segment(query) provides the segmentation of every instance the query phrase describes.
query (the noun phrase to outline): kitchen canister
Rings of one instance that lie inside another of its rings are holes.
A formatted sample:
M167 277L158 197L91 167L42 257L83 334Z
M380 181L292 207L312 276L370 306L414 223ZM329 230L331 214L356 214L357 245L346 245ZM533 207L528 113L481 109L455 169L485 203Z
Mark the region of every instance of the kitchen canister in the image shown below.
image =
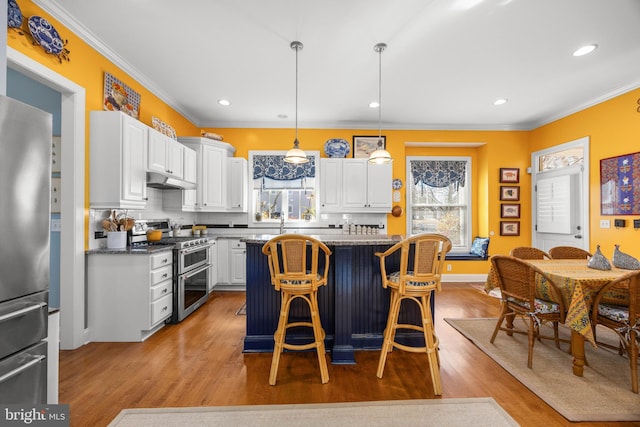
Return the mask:
M114 231L107 233L107 248L112 249L122 249L126 248L126 243L127 231Z

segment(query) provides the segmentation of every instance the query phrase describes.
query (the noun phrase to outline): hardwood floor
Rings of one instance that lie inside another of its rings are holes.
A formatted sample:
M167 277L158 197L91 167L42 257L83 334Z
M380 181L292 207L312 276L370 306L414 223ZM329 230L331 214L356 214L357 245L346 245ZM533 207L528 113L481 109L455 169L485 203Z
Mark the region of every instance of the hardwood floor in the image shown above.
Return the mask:
M389 355L383 379L376 378L378 351L356 352L356 366L329 365L330 382L322 386L315 353L284 354L281 359L277 386L268 386L271 354L242 354L245 325L245 316L234 314L244 301L244 292L213 292L208 303L178 325L168 325L143 343L91 343L73 351L62 351L60 355L60 402L70 404L71 426L105 426L124 408L307 403L440 398L433 395L425 355L395 351ZM640 423L570 423L441 319L448 317L498 317L499 302L467 284L445 283L442 292L436 295L436 330L440 338L441 373L444 392L441 398L492 397L522 425L632 426Z

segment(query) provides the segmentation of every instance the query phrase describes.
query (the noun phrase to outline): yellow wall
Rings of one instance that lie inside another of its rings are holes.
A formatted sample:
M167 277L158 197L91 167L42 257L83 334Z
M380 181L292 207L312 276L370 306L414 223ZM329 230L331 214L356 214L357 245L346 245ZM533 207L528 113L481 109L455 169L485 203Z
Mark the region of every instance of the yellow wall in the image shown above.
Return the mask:
M640 113L638 112L640 95L640 88L624 94L539 128L531 132L531 151L536 151L586 136L590 137L590 178L589 201L591 222L590 227L591 252L595 250L597 245L601 245L601 250L606 257L610 258L616 244L621 244L621 250L636 257L640 257L639 231L634 230L632 225L633 219L639 219L640 215L630 216L626 215L606 216L600 214L600 160L606 158L640 151ZM627 219L627 227L622 229L613 228L614 218ZM599 224L601 219L610 219L613 226L609 229L600 229Z
M507 254L512 246L527 245L531 243L531 204L530 177L525 171L529 165L531 152L587 136L591 137L591 187L590 191L591 231L591 250L600 243L606 256L610 255L614 243L620 243L624 251L640 257L640 247L636 242L638 235L632 228L603 230L598 227L600 218L614 219L601 216L599 208L599 161L603 158L640 151L640 116L637 110L640 90L635 90L532 131L383 131L387 141L387 148L394 158L393 177L406 181L405 156L436 155L463 155L472 157L473 183L472 201L474 208L472 227L474 235L488 235L492 232L490 254ZM40 15L49 20L68 43L71 61L61 63L54 56L46 54L39 46L34 46L29 38L12 30L8 31L7 44L86 89L87 124L90 110L102 110L104 71L109 72L141 95L140 120L151 125L151 116L155 116L174 127L178 135L198 135L200 130L144 87L31 2L26 0L20 4L24 16ZM206 129L220 134L237 149L236 155L247 158L249 150L288 150L292 145L295 132L291 129ZM517 237L500 236L499 171L501 167L520 167L521 209L521 235ZM351 142L353 135L376 135L376 131L357 129L299 129L299 137L302 149L323 151L324 142L331 138L343 138ZM475 148L427 148L405 147L405 142L483 142L483 146ZM453 262L453 274L486 273L487 262ZM397 218L388 215L389 233L405 234L406 216ZM87 160L86 207L89 200L89 166ZM403 187L400 205L405 207L405 192ZM89 147L87 126L86 151L88 160Z

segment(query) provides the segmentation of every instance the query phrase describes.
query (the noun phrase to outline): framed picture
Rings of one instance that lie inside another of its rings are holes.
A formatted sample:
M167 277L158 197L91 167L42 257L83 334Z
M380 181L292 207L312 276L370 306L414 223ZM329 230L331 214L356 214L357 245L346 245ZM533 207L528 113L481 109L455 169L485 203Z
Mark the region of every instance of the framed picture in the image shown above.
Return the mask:
M520 201L520 188L517 186L500 186L500 200L505 201Z
M519 168L500 168L500 183L519 183Z
M640 186L640 152L619 156L600 160L601 215L640 215L640 197L638 197Z
M500 221L500 236L520 236L520 223L516 221Z
M379 139L382 139L382 148L386 148L386 136L377 137L379 136L353 136L353 158L368 158L372 152L378 148L378 143Z
M501 204L501 218L520 218L520 204L512 204L505 203Z
M132 117L139 119L140 95L114 76L107 72L104 72L104 93L103 108L104 110L121 111Z

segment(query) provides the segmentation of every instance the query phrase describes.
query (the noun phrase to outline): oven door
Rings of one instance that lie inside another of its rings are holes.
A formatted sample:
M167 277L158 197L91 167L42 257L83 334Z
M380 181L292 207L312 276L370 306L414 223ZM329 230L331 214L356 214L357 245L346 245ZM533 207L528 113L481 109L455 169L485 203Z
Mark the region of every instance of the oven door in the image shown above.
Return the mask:
M196 247L191 247L178 250L178 258L177 262L178 268L178 274L182 274L206 265L210 264L209 255L209 249L210 245L201 245Z
M181 321L207 301L208 297L208 282L212 267L208 264L205 265L181 275L177 276L177 291L174 299L176 307L174 307L174 321Z

